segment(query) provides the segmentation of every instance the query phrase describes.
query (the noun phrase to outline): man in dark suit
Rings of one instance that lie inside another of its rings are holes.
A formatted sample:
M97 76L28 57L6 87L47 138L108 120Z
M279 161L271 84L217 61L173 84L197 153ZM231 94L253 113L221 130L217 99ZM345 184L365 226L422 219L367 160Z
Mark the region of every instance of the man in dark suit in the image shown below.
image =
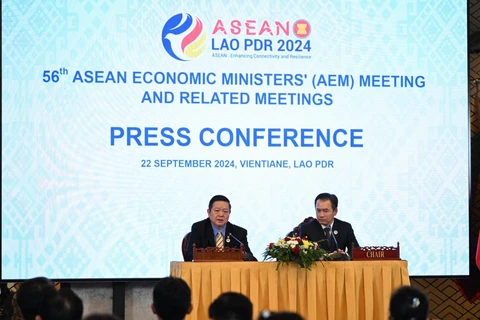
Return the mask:
M355 247L359 247L354 232L350 223L335 218L338 212L338 199L334 194L322 193L316 197L314 202L315 206L317 219L309 222L300 227L300 235L302 238L306 236L310 241L319 242L322 248L331 252L348 253L351 257L352 253L352 242Z
M217 247L222 248L226 247L235 248L239 248L242 243L245 251L244 260L251 260L256 261L248 245L247 234L247 230L239 226L234 225L228 221L231 211L231 205L229 199L222 195L216 195L211 199L207 210L208 218L195 223L191 226L191 233L188 241L185 261L193 261L193 243L198 248Z

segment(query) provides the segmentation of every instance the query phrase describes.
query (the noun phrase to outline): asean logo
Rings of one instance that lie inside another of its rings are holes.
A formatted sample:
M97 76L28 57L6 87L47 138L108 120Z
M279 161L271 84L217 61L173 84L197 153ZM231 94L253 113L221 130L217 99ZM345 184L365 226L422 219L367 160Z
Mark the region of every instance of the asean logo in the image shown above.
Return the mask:
M311 31L311 27L308 21L303 19L296 21L293 26L293 31L296 36L301 39L305 38L309 36Z
M188 61L198 57L205 51L206 45L206 33L202 21L197 17L187 13L180 13L171 17L165 24L162 31L162 42L165 49L170 56L181 61Z

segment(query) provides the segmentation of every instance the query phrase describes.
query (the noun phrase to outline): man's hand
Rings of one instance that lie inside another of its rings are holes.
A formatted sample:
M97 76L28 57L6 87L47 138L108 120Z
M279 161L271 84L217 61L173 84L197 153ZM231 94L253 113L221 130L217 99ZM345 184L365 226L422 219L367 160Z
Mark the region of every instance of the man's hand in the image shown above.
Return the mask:
M330 254L330 256L333 260L342 261L346 261L351 259L349 255L344 251L340 249L338 249Z

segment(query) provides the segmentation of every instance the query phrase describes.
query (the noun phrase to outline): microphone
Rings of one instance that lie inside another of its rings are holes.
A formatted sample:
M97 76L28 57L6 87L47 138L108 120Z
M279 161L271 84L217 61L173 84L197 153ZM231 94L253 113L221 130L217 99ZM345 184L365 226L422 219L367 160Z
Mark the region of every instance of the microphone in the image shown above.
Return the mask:
M231 237L235 240L245 248L245 245L238 239L230 232L229 235Z
M333 229L331 232L331 235L335 243L337 253L332 256L333 260L337 260L344 261L351 260L349 255L347 254L349 253L345 253L339 254L338 252L339 248L338 243L334 234Z
M251 254L244 251L244 257L243 255L244 262L245 261L257 261L257 259ZM246 246L237 238L230 232L229 235L231 237L244 247L244 249L245 251Z

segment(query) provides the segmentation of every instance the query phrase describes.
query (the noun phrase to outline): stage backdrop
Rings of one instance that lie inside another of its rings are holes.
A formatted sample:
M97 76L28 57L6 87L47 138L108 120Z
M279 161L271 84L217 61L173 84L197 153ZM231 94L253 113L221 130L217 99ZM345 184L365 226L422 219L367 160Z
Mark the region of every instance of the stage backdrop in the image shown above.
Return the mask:
M57 279L152 278L167 276L170 260L182 260L180 243L193 222L206 218L208 201L214 194L225 194L232 202L231 222L247 228L252 252L260 259L265 246L283 236L306 217L315 215L314 198L320 192L332 192L339 197L338 218L351 222L360 245L401 245L401 258L408 260L411 275L468 275L468 199L469 149L466 2L452 0L387 2L369 1L277 1L115 1L87 1L71 3L64 1L2 1L2 279L23 279L41 275Z

